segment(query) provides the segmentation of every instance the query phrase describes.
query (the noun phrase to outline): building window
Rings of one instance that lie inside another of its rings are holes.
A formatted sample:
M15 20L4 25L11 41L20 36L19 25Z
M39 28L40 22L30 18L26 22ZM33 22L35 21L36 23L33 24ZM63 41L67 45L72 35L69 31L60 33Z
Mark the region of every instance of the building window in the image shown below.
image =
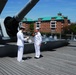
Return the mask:
M36 22L36 27L40 28L41 22Z
M56 28L56 21L51 21L50 24L50 28Z

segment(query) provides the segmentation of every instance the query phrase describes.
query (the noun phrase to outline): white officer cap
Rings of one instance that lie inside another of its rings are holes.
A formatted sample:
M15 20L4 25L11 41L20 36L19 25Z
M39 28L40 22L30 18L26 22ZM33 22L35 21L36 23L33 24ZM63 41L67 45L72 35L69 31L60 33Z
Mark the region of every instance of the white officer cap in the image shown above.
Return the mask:
M25 29L25 27L24 26L20 26L20 28Z
M39 30L39 27L36 27L37 30Z

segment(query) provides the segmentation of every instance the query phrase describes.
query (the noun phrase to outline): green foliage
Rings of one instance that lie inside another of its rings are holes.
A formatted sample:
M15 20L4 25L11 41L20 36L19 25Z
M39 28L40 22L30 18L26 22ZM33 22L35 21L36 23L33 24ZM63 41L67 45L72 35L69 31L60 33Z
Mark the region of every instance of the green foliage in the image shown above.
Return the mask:
M34 23L31 23L30 26L30 32L33 33L34 31Z
M76 34L76 25L71 25L70 28L71 32L73 32L73 34Z
M71 26L65 26L67 27L63 27L63 34L71 34L70 27Z
M63 33L66 34L72 34L70 33L76 34L76 24L72 24L63 28Z

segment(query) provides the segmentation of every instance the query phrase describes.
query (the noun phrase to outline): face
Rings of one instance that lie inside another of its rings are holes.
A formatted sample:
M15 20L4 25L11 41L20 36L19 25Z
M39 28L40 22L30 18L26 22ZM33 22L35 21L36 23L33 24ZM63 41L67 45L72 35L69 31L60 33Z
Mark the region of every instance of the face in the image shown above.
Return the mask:
M22 32L26 31L24 30L26 29L22 29Z
M36 34L38 31L36 28L35 30Z

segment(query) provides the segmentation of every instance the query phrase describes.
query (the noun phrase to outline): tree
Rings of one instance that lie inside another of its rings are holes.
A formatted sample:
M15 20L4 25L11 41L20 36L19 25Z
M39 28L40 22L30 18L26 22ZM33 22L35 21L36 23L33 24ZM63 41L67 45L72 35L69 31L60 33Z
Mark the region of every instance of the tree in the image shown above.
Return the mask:
M30 25L30 29L31 35L34 31L34 23L31 23Z
M71 25L64 27L63 26L63 30L64 34L72 34L70 33L76 34L76 24L71 24Z
M70 27L71 32L73 32L73 34L76 34L76 24L71 24Z
M70 26L65 26L67 27L63 27L63 34L71 34Z

